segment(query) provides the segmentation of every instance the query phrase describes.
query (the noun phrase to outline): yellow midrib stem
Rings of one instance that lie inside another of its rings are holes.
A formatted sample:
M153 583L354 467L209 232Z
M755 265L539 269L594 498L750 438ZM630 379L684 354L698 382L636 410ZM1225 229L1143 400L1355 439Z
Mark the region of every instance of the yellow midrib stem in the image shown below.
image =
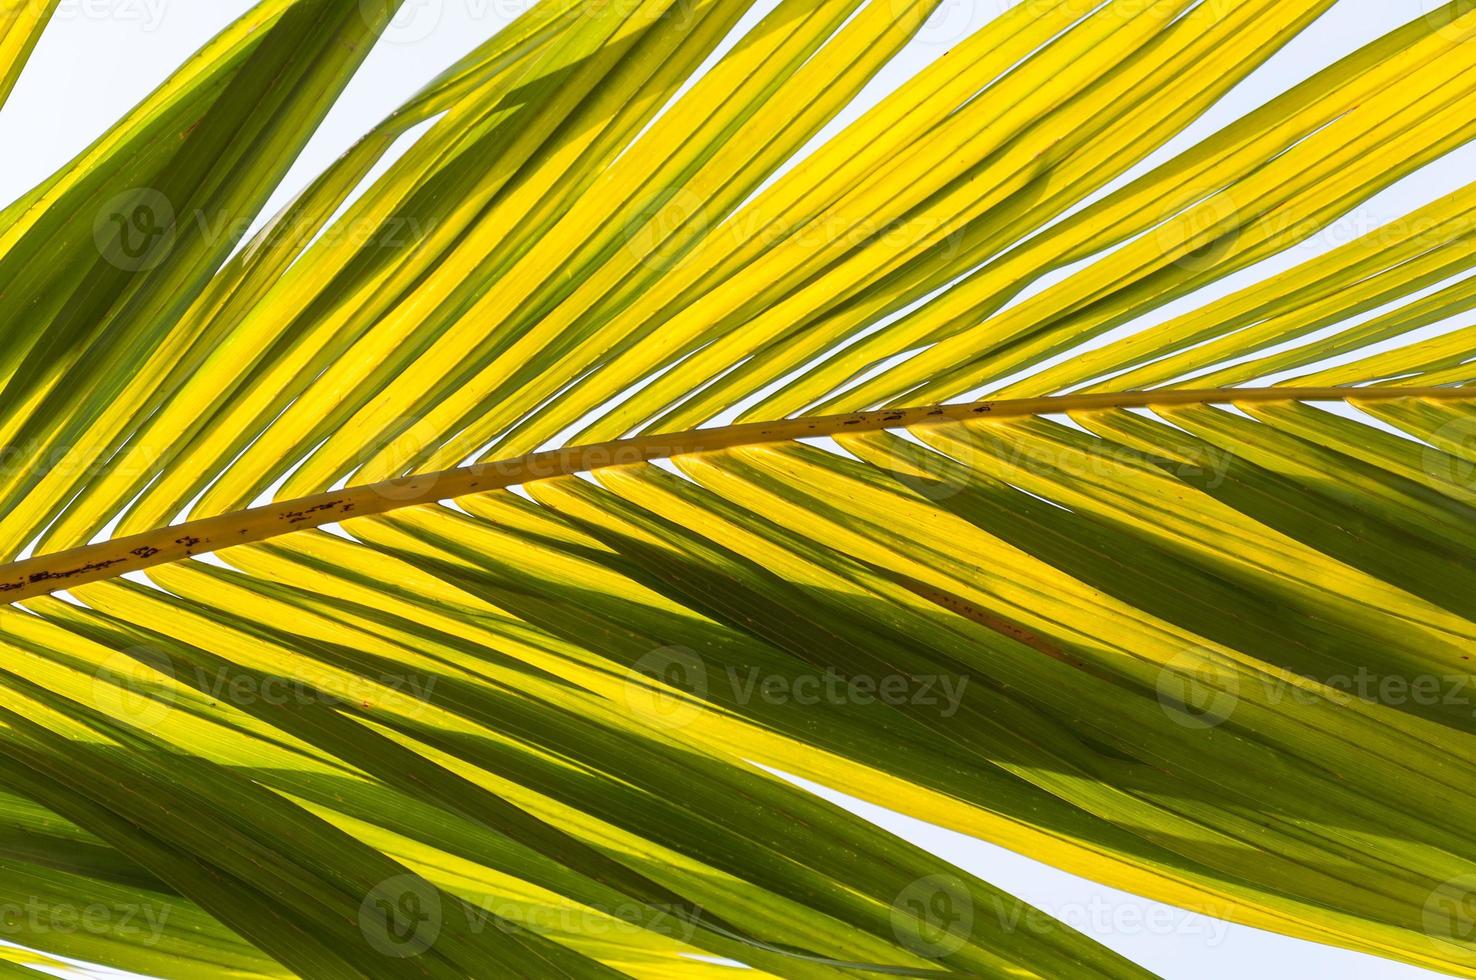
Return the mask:
M846 433L953 423L970 420L1016 418L1064 412L1239 403L1341 401L1368 403L1408 399L1447 401L1476 399L1476 388L1347 387L1341 388L1273 388L1145 391L1073 395L928 406L744 424L646 436L571 447L329 492L173 525L0 566L0 601L12 602L237 545L257 542L298 530L555 477L650 460Z

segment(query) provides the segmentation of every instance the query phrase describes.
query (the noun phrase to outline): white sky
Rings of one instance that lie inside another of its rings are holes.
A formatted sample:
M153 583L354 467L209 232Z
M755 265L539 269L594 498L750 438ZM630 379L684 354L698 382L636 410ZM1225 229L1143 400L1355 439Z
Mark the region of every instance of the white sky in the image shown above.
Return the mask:
M0 118L0 200L9 201L62 165L145 95L209 37L251 6L250 0L64 0ZM810 787L863 816L1049 911L1170 980L1231 980L1334 976L1351 980L1401 980L1437 974L1207 919L1108 889L988 844L877 808L822 788ZM404 10L288 176L266 213L284 203L386 112L525 8L532 0L407 0ZM1194 125L1126 177L1124 181L1195 142L1346 53L1438 5L1440 0L1340 0L1333 9ZM1155 314L1156 321L1298 262L1466 184L1476 172L1476 151L1468 146L1376 197L1322 236ZM1013 0L947 0L919 37L827 132L839 127L975 26L1013 4Z

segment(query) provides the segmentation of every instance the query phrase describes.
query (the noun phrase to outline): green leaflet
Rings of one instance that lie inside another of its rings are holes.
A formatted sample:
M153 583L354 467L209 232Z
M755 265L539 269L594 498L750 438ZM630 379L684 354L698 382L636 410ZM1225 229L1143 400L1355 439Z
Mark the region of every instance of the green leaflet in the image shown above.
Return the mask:
M6 11L0 11L0 107L4 104L15 84L30 54L58 5L59 0L25 0L7 5Z

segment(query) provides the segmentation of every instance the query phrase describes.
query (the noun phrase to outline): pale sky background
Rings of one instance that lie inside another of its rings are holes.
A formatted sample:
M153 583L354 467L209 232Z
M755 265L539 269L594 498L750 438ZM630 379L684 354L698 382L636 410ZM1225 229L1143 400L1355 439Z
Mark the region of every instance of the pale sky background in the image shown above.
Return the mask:
M65 0L47 31L0 118L0 199L8 202L66 162L144 96L209 37L251 6L250 0ZM1212 920L1108 889L985 843L865 804L819 787L810 787L866 818L1035 904L1170 980L1336 977L1352 980L1410 980L1434 973ZM407 0L406 8L340 100L266 211L275 210L394 106L525 8L532 0ZM1339 0L1334 8L1188 130L1123 179L1128 179L1195 142L1350 51L1440 4L1437 0ZM1156 321L1296 263L1464 185L1476 171L1476 152L1467 146L1385 192L1317 238L1154 314ZM1011 0L947 0L917 39L826 132L834 131L975 26L1014 4ZM1442 332L1457 324L1439 324L1420 333ZM756 16L772 5L760 2Z

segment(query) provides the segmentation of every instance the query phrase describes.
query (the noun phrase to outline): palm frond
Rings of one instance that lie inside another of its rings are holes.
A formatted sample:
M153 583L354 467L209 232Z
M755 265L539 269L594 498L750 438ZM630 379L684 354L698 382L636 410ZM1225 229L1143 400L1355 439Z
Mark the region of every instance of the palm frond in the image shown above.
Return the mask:
M91 929L5 935L32 948L159 976L722 976L742 965L778 976L1148 976L1141 968L993 886L798 788L798 776L1156 899L1305 938L1476 977L1472 652L1476 650L1476 433L1470 329L1426 330L1474 306L1470 188L1256 284L1193 306L1195 292L1278 254L1470 138L1476 4L1451 2L1356 51L1177 156L1130 176L1331 6L1333 0L1050 0L1011 7L861 113L848 112L940 6L935 0L781 0L762 15L734 0L542 1L398 108L248 239L270 195L399 5L267 0L230 27L68 167L6 208L0 238L0 596L0 902L132 909ZM40 27L10 14L0 56Z

